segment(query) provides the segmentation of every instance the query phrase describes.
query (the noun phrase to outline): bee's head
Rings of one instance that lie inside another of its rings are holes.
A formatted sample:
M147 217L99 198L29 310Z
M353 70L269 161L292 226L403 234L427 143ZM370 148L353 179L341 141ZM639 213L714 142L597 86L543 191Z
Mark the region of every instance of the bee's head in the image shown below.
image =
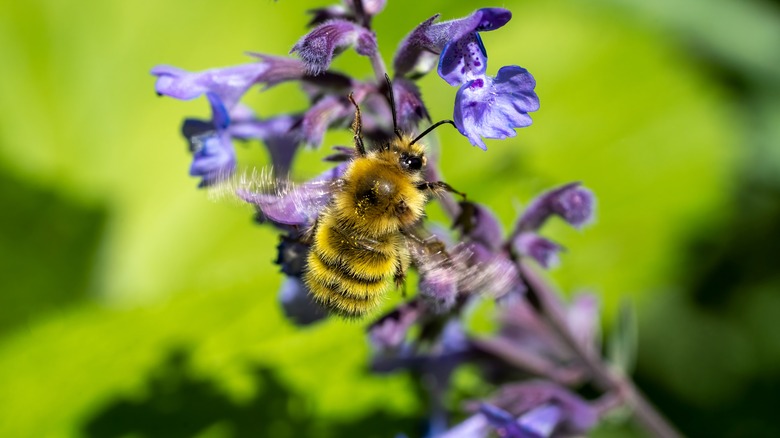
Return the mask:
M401 138L391 149L394 153L395 158L403 171L410 173L417 173L422 171L428 163L424 153L424 146L420 144L412 144L410 138Z

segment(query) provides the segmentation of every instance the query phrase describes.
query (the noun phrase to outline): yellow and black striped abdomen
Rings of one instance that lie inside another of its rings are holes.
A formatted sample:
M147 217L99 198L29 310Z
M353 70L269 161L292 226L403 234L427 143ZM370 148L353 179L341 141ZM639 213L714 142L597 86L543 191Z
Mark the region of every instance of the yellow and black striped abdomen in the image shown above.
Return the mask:
M314 299L323 305L332 312L347 318L358 318L364 316L379 307L389 286L388 280L398 268L399 261L397 236L391 235L378 238L361 235L354 230L339 228L338 223L331 214L324 214L316 230L303 279Z

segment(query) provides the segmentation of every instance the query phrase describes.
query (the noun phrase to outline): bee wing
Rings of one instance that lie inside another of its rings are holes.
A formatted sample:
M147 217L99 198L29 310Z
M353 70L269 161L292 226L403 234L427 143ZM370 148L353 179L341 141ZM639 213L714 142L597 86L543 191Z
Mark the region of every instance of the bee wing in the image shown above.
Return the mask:
M339 190L343 183L341 177L346 167L345 163L320 174L317 178L301 183L296 183L283 179L276 178L269 169L255 169L239 173L210 190L211 198L220 198L229 195L254 205L266 220L278 224L303 226L312 224L319 214L331 201L334 191Z
M422 276L436 276L438 281L447 281L456 284L459 291L465 293L478 293L498 297L502 296L517 288L523 288L516 266L502 253L494 253L476 242L460 243L449 247L435 236L422 230L416 230L408 234L407 245L413 262Z

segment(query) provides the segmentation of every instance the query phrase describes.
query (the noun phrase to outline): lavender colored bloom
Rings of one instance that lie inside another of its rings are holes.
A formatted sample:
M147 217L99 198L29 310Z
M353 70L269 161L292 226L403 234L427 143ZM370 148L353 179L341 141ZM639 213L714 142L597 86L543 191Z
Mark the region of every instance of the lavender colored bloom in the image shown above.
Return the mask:
M406 36L399 46L394 59L394 67L397 75L410 75L415 76L424 74L431 70L437 63L431 54L440 54L446 45L451 41L456 41L474 32L495 30L501 27L511 19L511 12L502 8L483 8L476 11L471 16L439 23L435 23L439 16L435 15L422 23Z
M470 241L477 242L484 246L491 251L497 251L503 243L503 234L502 227L493 213L487 207L471 202L460 202L461 212L454 224L454 228L459 229Z
M298 41L289 53L297 53L306 65L309 72L315 75L327 70L335 53L353 45L357 53L364 56L375 56L377 48L376 39L372 32L357 24L343 19L334 19L319 25Z
M426 119L431 120L428 112L422 100L421 94L419 89L414 82L401 77L393 79L393 90L394 94L399 127L405 131L411 131L415 129L421 120Z
M521 415L521 423L524 416L536 410L536 414L527 419L526 425L533 425L539 431L544 430L544 426L551 420L555 419L557 425L553 426L556 433L571 434L583 434L592 428L598 420L598 412L596 408L578 395L559 385L548 381L537 380L517 384L505 385L493 400L495 404L514 414ZM537 410L539 407L553 406L557 408L558 414L548 409Z
M485 76L487 65L487 53L480 36L477 32L472 32L461 38L448 43L441 54L438 67L438 72L441 77L452 86L458 86L465 83Z
M523 232L516 236L512 241L513 249L520 255L530 257L537 261L543 268L549 268L557 265L559 261L558 254L563 248L559 245L532 232Z
M323 98L315 104L304 114L301 128L304 140L308 144L315 146L321 144L327 129L334 124L351 116L354 109L346 99L331 95Z
M481 138L503 139L516 136L515 128L528 127L532 122L528 112L539 110L539 99L534 91L535 80L527 70L517 66L506 66L501 68L495 78L486 76L472 80L463 84L456 95L454 115L454 121L461 134L467 137L472 144L486 150L486 146Z
M199 187L207 187L229 176L235 171L236 163L235 152L227 129L230 123L230 119L226 109L216 94L206 93L212 110L212 120L210 124L195 120L186 120L182 127L183 132L189 141L193 157L189 172L191 176L202 177Z
M392 312L378 320L369 327L368 332L371 343L375 350L383 353L397 351L402 345L406 339L409 328L418 321L423 312L421 304L417 301L411 301L400 306Z
M280 289L279 298L282 308L286 317L297 325L306 326L323 319L329 314L311 298L305 285L298 277L286 277Z
M550 216L557 215L561 217L574 227L580 228L592 220L595 206L595 198L591 191L581 186L580 182L575 182L550 190L535 198L525 210L516 225L514 235L521 232L538 230Z
M480 407L480 412L488 419L489 423L493 426L500 437L513 438L546 438L551 436L560 419L561 414L561 410L557 407L553 405L544 405L536 408L524 414L516 419L511 413L492 405L484 403Z
M334 168L328 170L312 180L300 185L291 185L287 187L278 187L274 193L259 192L244 188L238 190L237 195L243 200L254 205L258 210L261 221L267 221L277 225L285 226L306 227L312 224L318 215L329 203L336 184L346 168L346 164L342 164Z
M450 268L441 266L421 272L420 280L418 288L419 294L430 303L431 303L436 311L441 312L451 309L455 303L458 292L458 278L455 272Z
M241 118L234 117L228 132L235 138L242 140L256 139L264 142L270 155L272 165L276 175L282 177L287 175L295 154L303 138L299 128L301 123L302 117L298 115L282 115L264 119L257 118L252 114L247 114Z
M182 100L190 100L209 92L216 94L227 108L234 106L248 89L252 85L268 70L268 65L261 63L251 63L237 66L213 69L192 73L170 66L158 66L152 69L151 73L158 77L155 88L158 94L165 95Z

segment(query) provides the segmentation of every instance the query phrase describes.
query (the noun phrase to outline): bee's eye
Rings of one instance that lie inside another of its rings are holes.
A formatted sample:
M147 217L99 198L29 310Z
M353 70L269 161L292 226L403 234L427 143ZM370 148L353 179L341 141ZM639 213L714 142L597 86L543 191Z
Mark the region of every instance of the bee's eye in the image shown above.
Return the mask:
M401 164L405 169L410 170L419 170L422 168L423 162L422 158L418 156L401 156Z

